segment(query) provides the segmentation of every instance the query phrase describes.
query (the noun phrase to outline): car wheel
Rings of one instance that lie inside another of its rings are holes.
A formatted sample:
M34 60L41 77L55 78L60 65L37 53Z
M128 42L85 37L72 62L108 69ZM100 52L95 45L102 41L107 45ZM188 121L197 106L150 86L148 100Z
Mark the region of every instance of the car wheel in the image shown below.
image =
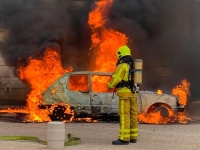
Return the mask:
M58 106L55 107L51 115L50 116L51 120L54 121L62 121L67 120L67 121L71 119L72 115L70 114L65 114L65 112L66 108L63 106L58 105Z
M160 115L165 118L168 117L169 117L169 112L167 108L163 106L158 106L160 107L156 107L154 111L155 112L156 112L160 111Z

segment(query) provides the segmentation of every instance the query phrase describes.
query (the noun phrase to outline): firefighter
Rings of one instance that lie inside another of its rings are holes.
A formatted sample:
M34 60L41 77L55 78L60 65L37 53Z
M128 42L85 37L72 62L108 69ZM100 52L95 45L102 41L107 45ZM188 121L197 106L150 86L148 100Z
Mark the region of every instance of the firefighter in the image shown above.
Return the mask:
M110 80L107 84L107 89L111 89L115 88L116 92L119 97L119 105L120 125L120 129L119 136L118 140L113 141L112 144L115 145L128 145L130 141L132 143L137 143L138 131L137 108L137 89L134 85L133 76L131 72L129 71L131 70L133 71L134 64L129 47L125 45L123 46L122 46L117 50L116 55L118 59L117 64L117 66Z

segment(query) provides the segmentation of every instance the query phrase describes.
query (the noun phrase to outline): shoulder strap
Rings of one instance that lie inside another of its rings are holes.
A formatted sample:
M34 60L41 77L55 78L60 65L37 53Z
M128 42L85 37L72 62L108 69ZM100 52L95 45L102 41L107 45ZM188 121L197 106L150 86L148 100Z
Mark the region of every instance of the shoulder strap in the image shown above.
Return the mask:
M131 61L131 63L128 63L130 67L129 70L129 75L128 80L130 87L131 92L134 93L134 90L136 90L136 86L135 88L133 77L134 79L134 65ZM130 79L131 77L131 81Z

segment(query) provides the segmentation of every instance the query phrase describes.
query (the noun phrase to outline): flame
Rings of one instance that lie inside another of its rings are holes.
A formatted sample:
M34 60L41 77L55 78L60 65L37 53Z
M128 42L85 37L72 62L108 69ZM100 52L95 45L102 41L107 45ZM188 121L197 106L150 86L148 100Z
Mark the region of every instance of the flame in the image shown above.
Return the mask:
M43 102L42 100L41 93L47 88L57 79L63 74L66 72L72 71L72 68L70 67L66 69L63 69L60 59L60 55L58 51L50 48L46 48L43 57L42 57L38 59L33 59L35 58L31 57L27 60L28 65L24 66L21 63L18 68L19 78L30 86L31 90L26 101L26 108L22 109L12 109L2 110L5 112L25 112L29 114L28 119L27 117L26 121L38 121L36 122L50 121L49 115L49 111L46 109L39 109L38 105ZM55 89L54 92L56 92Z
M107 87L108 86L106 86L110 79L110 76L92 76L92 85L95 85L93 86L92 87L92 91L95 92L111 92L115 90L112 89L108 90Z
M56 89L52 89L52 93L54 94L58 91Z
M123 34L117 31L115 31L111 29L106 29L105 25L110 7L112 6L113 0L100 0L102 1L95 2L96 6L96 7L91 13L90 11L88 23L89 24L92 31L92 34L91 39L92 43L91 50L94 51L96 58L95 65L95 70L98 71L103 71L112 72L114 71L117 59L116 56L116 52L119 47L123 45L126 45L127 43L128 38Z
M180 85L177 85L177 86L173 88L172 93L174 95L180 98L179 103L181 105L186 105L187 103L187 97L188 97L190 93L189 89L190 85L190 82L189 84L185 78L184 80L182 80Z
M173 112L171 110L167 110L169 111L169 117L162 117L161 113L160 111L156 112L153 112L148 114L142 113L138 115L139 121L140 122L144 123L159 124L165 124L171 120L171 119L169 118L173 116Z
M91 40L92 42L91 51L94 51L96 57L95 62L95 71L103 71L112 72L115 68L116 61L117 59L115 54L118 48L121 46L126 44L128 38L123 34L119 32L109 29L106 28L105 25L110 7L112 6L113 0L100 0L102 1L95 2L96 6L89 14L89 16L88 23L92 31ZM93 76L92 79L92 90L95 91L103 92L108 91L106 85L110 79L110 77L106 76ZM82 79L77 80L73 78L70 82L70 89L74 90L75 91L81 90L82 91L88 91L89 89L87 78L87 76L82 76ZM80 78L80 76L78 77L76 78Z
M115 31L111 29L106 29L105 25L110 7L112 6L113 0L102 0L94 3L96 4L96 8L95 9L89 13L89 18L88 23L92 31L91 42L92 40L92 45L90 50L93 51L96 57L95 64L95 70L98 71L109 72L113 72L116 66L117 57L116 56L116 52L119 47L123 45L126 45L127 43L128 38L123 34L117 31ZM93 91L101 91L103 92L108 91L106 85L110 79L110 76L109 78L105 76L104 77L96 76L92 76Z
M185 112L179 112L177 116L177 120L179 123L186 124L189 122L187 121L193 121L193 120L185 115Z
M60 119L64 121L65 122L71 122L74 118L74 111L70 109L70 106L68 104L64 103L55 103L52 105L51 106L49 110L49 114L55 115L56 119L60 120L59 119L58 116L56 115L58 114L56 114L59 109L65 110L64 113L64 114ZM67 118L66 120L66 114L71 114L70 118ZM55 114L52 113L55 111ZM58 109L55 109L56 108Z
M23 111L29 112L29 118L26 120L43 121L50 121L49 115L49 110L45 109L43 110L38 108L38 106L42 101L41 93L48 87L65 72L72 71L72 68L64 69L62 67L60 59L60 54L55 50L46 47L45 53L43 57L39 59L35 59L31 56L28 60L28 65L26 66L21 65L18 69L20 79L25 82L30 86L31 90L30 94L28 94L27 102L26 107ZM91 28L93 33L91 37L92 43L91 50L94 50L97 58L96 61L96 70L103 71L113 71L115 67L116 58L115 57L115 53L118 47L127 43L127 37L123 34L118 32L111 29L106 29L105 27L106 17L110 8L112 4L113 0L103 0L96 3L96 8L90 12L89 17L88 23ZM99 83L104 83L100 89L104 91L107 89L105 85L109 79L105 77L104 78L97 76L92 78L94 83L93 90L99 90ZM78 87L75 81L70 82L71 89L76 90L81 90L85 91L88 89L88 85L83 83L87 82L84 77L80 82L84 84L78 84L82 87ZM50 112L52 112L57 105L51 107ZM53 88L52 93L57 92ZM16 109L12 111L20 111ZM11 112L10 108L8 111ZM71 110L67 110L68 112Z
M25 82L30 86L31 90L30 94L28 94L26 108L22 109L7 109L8 112L17 111L29 113L27 120L32 121L36 121L41 122L46 121L50 121L49 112L52 113L58 104L53 105L50 110L44 109L38 109L38 104L43 103L41 93L63 74L66 72L72 71L72 67L65 69L62 67L60 55L58 51L50 48L46 48L44 56L39 59L32 58L31 56L28 60L28 65L24 66L23 65L19 66L18 70L20 79ZM106 23L110 7L112 6L113 0L103 0L95 2L96 6L89 14L88 23L92 31L91 39L92 43L90 50L94 52L96 58L95 61L95 69L93 70L100 71L113 72L115 68L117 59L116 56L116 52L119 47L128 43L128 37L124 34L119 32L112 29L107 29L105 25ZM188 118L183 114L177 116L172 111L168 109L169 113L169 118L163 118L159 112L153 112L149 114L139 114L138 117L140 122L160 124L165 124L170 121L173 122L174 118L178 118L178 122L185 123ZM179 104L186 105L187 101L187 97L189 93L189 83L185 80L183 80L182 83L174 88L173 89L172 93L180 98ZM110 78L103 76L93 76L92 79L93 87L92 91L107 91L106 85ZM87 91L88 89L87 79L84 76L79 82L80 87L77 86L76 78L70 82L70 88L74 90L80 90ZM69 108L68 104L59 104L60 105L66 107L65 113L69 113L73 114ZM81 118L83 119L78 119L79 121L84 120L91 122L91 118ZM158 90L156 94L162 94L162 90ZM52 93L56 93L56 89L52 89ZM73 117L69 120L72 121Z
M78 76L74 76L70 77L69 84L70 89L74 91L89 91L89 86L88 77L85 75L82 75Z
M155 124L165 124L170 120L167 118L163 118L160 113L161 112L156 112L158 113L152 113L145 115L141 114L137 116L140 118L140 122L148 123ZM153 121L152 119L153 117Z
M18 68L19 74L20 79L25 82L28 83L31 88L31 92L28 95L26 106L26 108L30 114L28 120L41 121L50 121L50 119L48 116L49 113L47 109L42 110L38 108L38 104L43 103L41 93L47 88L57 79L63 74L66 72L72 71L71 67L65 70L62 66L61 61L60 62L61 58L60 55L58 51L50 48L46 48L44 54L44 55L41 59L37 59L29 58L28 63L29 64L25 67L21 66Z
M119 47L123 45L126 45L128 41L128 37L120 32L109 29L106 28L105 25L110 7L112 6L113 0L100 0L102 1L95 2L96 6L96 7L91 13L90 11L88 23L89 24L92 31L92 34L91 39L92 43L91 50L94 51L96 58L95 65L95 70L98 71L102 71L113 72L115 67L117 58L116 57L116 52ZM179 123L184 121L187 117L175 115L173 111L168 109L169 117L167 118L163 118L160 113L161 112L155 112L147 115L141 114L138 116L142 121L150 123L165 124L170 121L174 122L173 121L178 118ZM182 86L177 86L179 87L174 88L173 93L174 94L179 96L181 100L180 99L180 104L186 104L187 96L186 96L188 93L189 85L185 80L182 82ZM92 81L95 86L93 89L95 91L102 89L100 90L105 92L106 88L105 86L101 87L97 86L102 84L103 83L107 83L109 79L107 79L104 77L94 76L93 78L92 76ZM156 94L162 94L162 90L158 90ZM95 87L99 88L99 89L95 89ZM176 88L177 92L174 92Z
M90 122L95 123L100 122L98 120L94 120L91 118L78 118L74 119L74 121L80 122L84 121L82 122Z
M162 90L158 89L157 92L157 94L162 95L162 93L163 95Z
M144 123L161 124L165 124L169 122L178 122L183 124L188 123L189 119L191 121L192 119L186 116L185 113L186 112L180 112L176 113L164 106L168 111L169 115L168 117L163 117L160 112L161 111L156 112L152 112L148 114L144 113L139 114L138 117L139 121ZM182 105L186 105L187 101L187 98L190 93L189 91L190 83L185 79L180 82L182 83L173 88L172 93L174 95L178 97L179 99L179 104ZM157 94L162 94L162 90L158 89L160 90L157 90Z
M190 94L190 83L185 79L180 82L182 83L178 85L172 89L172 94L178 97L179 97L179 104L182 105L186 106L187 104L188 97ZM178 122L183 123L187 123L189 119L191 122L192 120L192 119L186 116L185 113L186 112L180 112L179 114L178 112L177 120L178 118Z

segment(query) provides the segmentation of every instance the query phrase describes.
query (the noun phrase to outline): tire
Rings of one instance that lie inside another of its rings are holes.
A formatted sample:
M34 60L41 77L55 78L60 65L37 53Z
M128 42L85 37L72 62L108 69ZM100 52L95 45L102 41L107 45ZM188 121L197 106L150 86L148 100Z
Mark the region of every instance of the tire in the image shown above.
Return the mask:
M53 121L65 121L63 120L69 121L72 116L71 114L65 114L65 112L66 108L63 106L57 105L59 106L55 107L51 115L50 114L50 119Z
M156 112L160 111L160 115L165 118L169 117L169 112L167 108L163 106L158 106L160 107L156 107L154 111L155 112Z

